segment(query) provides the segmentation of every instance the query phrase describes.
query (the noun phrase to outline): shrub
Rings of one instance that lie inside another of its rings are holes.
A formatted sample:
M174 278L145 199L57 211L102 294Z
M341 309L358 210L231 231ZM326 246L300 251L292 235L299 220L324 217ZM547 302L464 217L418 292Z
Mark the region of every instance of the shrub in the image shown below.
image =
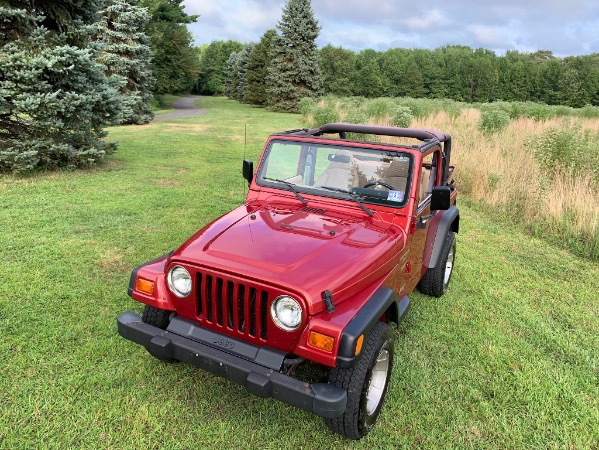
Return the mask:
M392 126L407 128L409 127L413 119L413 117L409 108L404 106L396 106L393 114L390 119L389 124Z
M365 111L368 117L374 120L378 120L393 116L397 106L393 100L389 98L377 98L372 100L371 100L365 104Z
M323 105L319 104L313 107L310 111L311 120L309 125L312 127L317 127L329 123L336 122L340 121L340 115L334 105L328 104Z
M304 116L304 118L307 116L316 105L317 103L315 99L310 97L305 97L300 100L300 101L298 105L299 112Z
M479 130L487 134L493 134L507 128L510 122L510 116L500 107L488 105L484 105L481 108L481 114L478 126Z
M584 118L591 119L595 119L599 118L599 107L595 106L588 105L578 110L578 112L577 116Z
M590 175L595 182L599 182L599 132L592 133L589 129L582 130L570 124L562 128L553 127L546 130L531 143L534 147L535 158L548 175L552 176L561 171L570 172L573 176Z
M446 113L453 123L460 115L462 110L460 103L450 99L445 99L443 102L443 109Z

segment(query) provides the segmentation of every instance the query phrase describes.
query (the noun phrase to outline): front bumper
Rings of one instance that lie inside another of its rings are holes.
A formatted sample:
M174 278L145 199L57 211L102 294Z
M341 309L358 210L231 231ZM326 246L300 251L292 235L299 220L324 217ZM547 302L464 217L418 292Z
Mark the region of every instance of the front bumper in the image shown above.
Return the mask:
M245 387L250 393L262 397L272 397L325 418L337 418L345 412L347 401L347 392L342 388L326 383L309 384L279 372L284 356L282 352L266 347L259 348L241 341L200 328L192 322L179 318L174 318L166 331L145 323L138 314L126 312L118 317L118 332L122 337L142 345L153 354L165 358L172 358L195 366ZM227 351L216 346L225 347Z

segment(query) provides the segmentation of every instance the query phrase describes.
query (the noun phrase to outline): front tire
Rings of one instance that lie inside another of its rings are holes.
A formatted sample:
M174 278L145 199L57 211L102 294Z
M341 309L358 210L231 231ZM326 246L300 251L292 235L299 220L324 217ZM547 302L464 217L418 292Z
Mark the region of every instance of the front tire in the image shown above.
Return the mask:
M347 407L345 412L341 417L333 419L325 419L326 424L332 431L350 439L359 439L366 435L376 423L384 403L390 380L393 366L394 350L393 334L389 325L378 321L369 334L359 362L351 368L332 368L329 375L329 383L339 386L347 390Z
M147 305L145 305L142 315L142 321L148 324L164 330L168 327L171 319L172 312L164 310L154 307ZM157 355L148 349L146 350L154 357L159 360L168 363L173 363L178 361L171 358L167 358Z
M418 287L421 293L435 297L440 297L447 291L453 270L455 261L456 245L455 232L449 231L446 237L444 245L439 262L435 268L429 268L418 284Z

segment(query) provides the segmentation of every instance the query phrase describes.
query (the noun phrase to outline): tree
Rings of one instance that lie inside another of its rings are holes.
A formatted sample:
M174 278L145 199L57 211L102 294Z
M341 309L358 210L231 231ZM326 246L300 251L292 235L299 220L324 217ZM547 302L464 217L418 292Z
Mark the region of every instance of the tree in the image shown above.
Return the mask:
M277 26L280 33L273 38L272 60L268 71L267 104L270 109L277 111L297 112L299 101L305 97L317 97L323 93L323 87L322 76L318 52L315 41L319 34L320 29L312 11L310 0L288 0L283 9L283 15Z
M324 92L328 94L332 94L342 96L349 96L353 95L354 89L353 83L356 78L356 54L352 51L339 47L335 47L328 45L320 50L320 57L323 74Z
M120 93L121 107L121 116L117 123L130 124L141 124L150 122L154 116L148 104L152 98L151 92L153 80L150 64L151 60L151 51L149 45L149 38L144 31L149 19L146 9L135 5L131 1L121 0L107 0L95 39L99 45L100 53L99 61L106 67L106 74L112 84Z
M380 53L371 49L361 51L357 56L356 65L356 77L353 83L356 95L367 97L381 97L386 95L389 89L389 81L381 69L379 63Z
M250 43L238 54L237 65L236 64L238 82L236 91L234 96L239 102L244 102L247 83L246 77L247 71L247 66L249 62L251 52L252 52L255 46L255 43Z
M585 91L582 89L583 83L577 70L571 67L568 67L561 73L558 84L559 90L559 96L560 104L575 107L581 107L585 105Z
M141 5L148 8L150 19L147 30L150 37L153 54L153 75L156 80L154 90L158 94L183 92L191 90L197 81L199 70L199 62L196 49L191 45L193 39L187 28L187 24L195 22L199 16L186 14L182 5L183 0L141 0Z
M276 30L270 29L265 32L260 41L254 48L250 55L246 70L246 84L244 102L259 105L264 105L267 99L266 88L266 80L268 73L268 69L270 62L270 54L272 46L272 41L276 34Z
M226 75L226 85L225 89L224 94L231 99L234 99L238 90L239 81L238 77L239 57L240 51L231 53L227 62Z
M242 43L231 40L226 41L213 41L202 51L199 65L200 71L195 92L206 95L223 95L225 92L227 63L230 56L233 52L239 52L244 48Z
M98 52L90 45L94 22L98 19L99 2L95 0L49 1L28 0L14 3L13 7L0 7L0 141L0 171L20 172L59 167L77 167L92 164L116 149L116 144L102 141L106 134L102 128L119 117L119 93L109 84L102 64L98 63Z

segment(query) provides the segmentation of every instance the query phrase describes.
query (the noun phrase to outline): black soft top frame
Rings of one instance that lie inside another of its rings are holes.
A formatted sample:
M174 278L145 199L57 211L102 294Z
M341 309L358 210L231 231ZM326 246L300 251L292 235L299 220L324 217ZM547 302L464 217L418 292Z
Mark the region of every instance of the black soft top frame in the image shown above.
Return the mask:
M346 139L346 133L354 133L368 135L376 135L396 137L414 138L424 143L417 148L424 152L431 148L431 144L439 143L443 148L443 174L442 178L444 182L448 182L451 150L451 136L435 130L414 128L405 128L343 123L329 123L314 129L306 129L292 130L278 134L308 137L319 137L325 134L339 134L340 139Z

